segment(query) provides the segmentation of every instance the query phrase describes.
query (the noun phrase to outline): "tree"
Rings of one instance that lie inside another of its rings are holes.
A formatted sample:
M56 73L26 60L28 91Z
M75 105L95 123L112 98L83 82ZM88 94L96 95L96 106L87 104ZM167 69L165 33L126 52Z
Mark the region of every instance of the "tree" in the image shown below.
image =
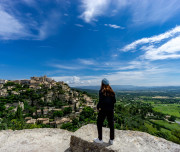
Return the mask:
M62 117L63 115L63 111L56 111L53 113L53 117Z
M172 121L174 122L176 119L176 117L172 115L172 116L167 120Z
M84 107L81 113L80 114L80 121L83 121L85 119L92 120L96 119L94 117L94 109L93 109L90 107Z
M18 107L15 115L17 119L22 120L23 116L22 113L22 109L19 105Z
M70 107L65 107L63 111L64 115L66 115L72 113L72 108Z
M178 130L174 130L173 129L172 134L178 138L180 141L180 129Z
M63 124L62 123L61 129L66 129L70 131L74 128L73 127L72 123L68 122Z

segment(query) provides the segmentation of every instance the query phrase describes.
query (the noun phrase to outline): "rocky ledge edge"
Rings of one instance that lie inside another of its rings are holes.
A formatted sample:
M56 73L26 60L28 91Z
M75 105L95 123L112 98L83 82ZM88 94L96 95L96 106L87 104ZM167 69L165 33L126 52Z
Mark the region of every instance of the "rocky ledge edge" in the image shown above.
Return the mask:
M59 129L46 128L34 129L29 129L14 131L7 130L3 131L0 131L0 152L43 152L101 152L148 152L180 152L180 145L174 143L166 140L162 138L156 137L144 132L125 130L115 130L115 139L113 145L109 145L108 140L109 142L109 128L103 128L103 138L104 144L98 144L93 142L93 138L97 138L97 125L89 124L82 127L73 133L65 130Z

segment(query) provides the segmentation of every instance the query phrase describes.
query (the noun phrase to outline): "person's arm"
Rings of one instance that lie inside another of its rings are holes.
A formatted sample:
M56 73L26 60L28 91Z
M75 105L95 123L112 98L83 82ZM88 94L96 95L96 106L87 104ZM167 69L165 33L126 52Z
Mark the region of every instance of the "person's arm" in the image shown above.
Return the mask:
M99 101L97 105L97 110L101 110L102 98L102 94L99 90Z

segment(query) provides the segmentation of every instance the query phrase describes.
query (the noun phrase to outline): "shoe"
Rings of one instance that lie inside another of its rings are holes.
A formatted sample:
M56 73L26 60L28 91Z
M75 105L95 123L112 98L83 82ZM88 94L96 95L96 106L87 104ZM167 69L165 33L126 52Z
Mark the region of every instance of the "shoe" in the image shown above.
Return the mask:
M103 140L99 140L99 138L95 138L94 141L94 142L102 144L103 142Z
M113 140L109 140L109 144L112 145L113 145Z

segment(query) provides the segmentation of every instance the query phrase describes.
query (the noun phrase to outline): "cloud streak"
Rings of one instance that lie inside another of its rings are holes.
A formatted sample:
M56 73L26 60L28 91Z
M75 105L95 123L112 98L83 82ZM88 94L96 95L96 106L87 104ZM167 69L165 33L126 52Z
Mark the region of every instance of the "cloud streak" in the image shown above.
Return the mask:
M12 39L18 39L24 37L30 36L30 35L27 31L26 27L12 15L8 13L0 6L0 17L1 15L0 22L0 39L5 39L3 40Z
M52 35L54 30L56 30L58 25L59 25L60 13L55 9L50 10L48 15L45 13L43 9L39 8L38 9L38 4L33 0L22 0L18 2L19 3L8 1L1 1L0 4L0 17L1 15L0 22L0 39L3 40L12 40L25 39L30 40L28 39L37 40L42 40L46 39L49 35ZM31 7L29 8L34 9L34 11L36 18L30 13L23 13L21 12L16 8L20 5L24 5L27 7ZM53 22L57 22L54 25ZM43 16L45 15L46 17Z
M110 3L110 0L81 0L81 8L83 11L84 12L80 15L80 19L81 18L85 20L85 22L89 23L94 20L95 20L95 17L100 16L104 14L104 12L107 8Z
M153 36L149 38L144 38L137 40L132 43L127 45L122 49L120 50L125 51L129 51L135 49L136 49L136 47L143 44L154 43L158 43L162 41L163 40L174 37L175 36L178 34L180 34L180 26L178 26L162 34L155 36Z
M180 26L176 26L176 27L162 34L154 36L147 38L143 38L135 41L130 44L127 45L123 48L119 50L125 52L129 51L133 51L134 52L136 50L142 51L145 53L139 57L140 59L155 60L156 60L175 59L180 58Z
M119 13L123 14L124 12L123 11L124 9L129 10L131 17L131 23L138 25L138 24L151 23L163 23L165 22L172 17L177 14L178 11L180 11L180 7L179 2L178 0L170 0L172 1L162 0L155 1L147 0L130 0L132 1L124 0L112 0L114 1L106 0L81 0L81 7L82 13L80 16L85 22L90 23L97 19L98 17L103 16L109 16L110 11L113 16L114 16Z
M106 26L117 29L124 29L124 27L113 24L103 24Z

